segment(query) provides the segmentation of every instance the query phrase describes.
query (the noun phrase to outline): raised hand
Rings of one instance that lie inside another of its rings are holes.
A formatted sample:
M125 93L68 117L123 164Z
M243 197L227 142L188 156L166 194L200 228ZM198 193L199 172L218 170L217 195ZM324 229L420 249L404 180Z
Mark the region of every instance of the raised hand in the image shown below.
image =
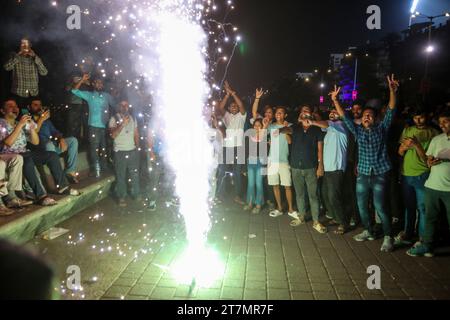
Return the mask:
M329 95L331 98L333 102L338 100L338 96L341 90L341 87L337 87L335 84L334 89L334 90L329 93Z
M387 78L388 84L390 91L395 92L397 92L400 85L398 80L395 80L395 77L393 73L390 78L388 75Z
M258 88L260 89L256 89L256 93L255 95L256 99L260 99L264 94L264 92L262 88Z
M225 81L225 85L224 86L225 90L227 93L227 94L231 95L235 94L235 93L231 87L228 81Z
M41 114L41 115L39 120L44 121L48 120L49 119L51 115L49 110L46 111Z
M82 80L84 83L90 80L90 74L83 74Z
M262 120L263 124L263 128L266 129L268 128L270 124L270 120L267 118L265 118Z

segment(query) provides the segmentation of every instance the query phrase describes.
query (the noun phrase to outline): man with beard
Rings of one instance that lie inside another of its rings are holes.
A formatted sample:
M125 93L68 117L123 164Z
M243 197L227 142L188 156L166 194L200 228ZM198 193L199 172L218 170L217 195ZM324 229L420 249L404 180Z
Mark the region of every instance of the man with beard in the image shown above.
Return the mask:
M324 160L324 185L322 189L326 210L331 218L330 225L338 225L338 229L334 233L341 235L345 233L348 229L349 219L344 209L344 178L347 162L348 134L346 129L338 114L336 109L332 109L329 114L329 121L321 121L307 120L308 124L321 128L325 132L323 156Z
M306 222L307 208L307 201L309 201L310 209L313 221L313 228L318 232L322 234L327 232L326 227L321 224L319 220L320 209L319 208L318 185L318 179L324 175L323 156L323 135L320 129L311 125L311 120L314 120L312 111L309 106L303 106L298 119L298 124L294 127L286 127L279 131L282 133L287 133L292 135L292 151L290 161L292 169L292 178L297 198L297 204L299 212L289 212L288 215L294 219L290 225L295 227Z
M427 165L426 151L427 151L432 139L439 134L437 130L427 125L427 116L425 110L416 110L413 115L413 120L415 125L404 129L400 141L401 144L398 151L399 155L403 157L402 172L402 184L403 198L406 209L405 212L405 223L404 228L395 239L396 244L409 243L415 232L417 210L419 214L418 219L418 231L419 237L423 237L425 224L425 183L429 176L430 170Z
M80 82L76 84L74 88L71 92L76 96L86 101L89 107L89 118L88 122L89 128L89 134L88 138L89 142L89 153L91 161L91 165L94 169L91 175L100 179L102 170L106 168L106 160L107 156L106 147L106 130L109 119L109 109L115 106L112 96L104 91L104 85L102 79L95 79L92 83L94 90L93 92L79 90L82 85L90 80L90 74L84 74Z
M376 239L373 230L373 223L370 218L369 209L369 195L371 190L373 194L373 202L382 222L384 235L384 240L380 250L383 252L389 252L393 250L392 226L391 219L386 209L385 202L385 194L388 181L388 174L392 167L391 163L388 157L386 136L393 119L397 102L396 93L400 84L393 76L387 77L390 93L389 107L383 120L381 123L375 123L377 110L371 108L367 108L363 111L362 124L357 125L346 115L337 98L341 89L336 87L330 94L339 115L344 118L344 124L354 135L358 144L358 173L356 190L357 196L357 200L360 216L364 227L364 231L354 237L354 240L359 242Z

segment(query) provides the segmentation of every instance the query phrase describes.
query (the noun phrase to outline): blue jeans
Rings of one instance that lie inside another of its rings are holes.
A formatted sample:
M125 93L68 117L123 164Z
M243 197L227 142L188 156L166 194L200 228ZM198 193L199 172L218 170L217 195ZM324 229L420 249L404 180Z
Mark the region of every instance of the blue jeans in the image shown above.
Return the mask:
M388 173L378 175L367 175L359 174L357 178L356 187L356 193L358 206L361 220L364 228L373 234L373 223L369 213L369 195L371 190L373 194L373 202L376 210L382 223L384 235L387 236L392 236L392 226L391 219L386 209L385 200L385 192L388 185Z
M78 149L78 141L77 139L73 137L68 137L70 138L64 138L68 147L67 152L66 168L65 173L68 174L72 174L76 172L77 171ZM47 143L45 147L46 151L56 152L59 156L62 152L63 153L59 146L51 141Z
M425 228L425 187L424 185L429 176L429 173L425 173L419 176L402 176L402 184L403 196L405 207L405 224L404 231L407 237L412 237L414 234L416 221L417 211L419 212L418 223L418 232L420 237L423 237Z
M264 203L263 173L261 164L249 164L247 167L248 182L247 191L247 204L250 204L258 206L262 206ZM255 194L255 186L256 188L256 197Z
M89 137L88 135L89 147L90 165L94 167L100 165L104 168L106 168L107 156L107 152L106 147L107 149L106 136L106 129L93 127L90 126L89 129Z

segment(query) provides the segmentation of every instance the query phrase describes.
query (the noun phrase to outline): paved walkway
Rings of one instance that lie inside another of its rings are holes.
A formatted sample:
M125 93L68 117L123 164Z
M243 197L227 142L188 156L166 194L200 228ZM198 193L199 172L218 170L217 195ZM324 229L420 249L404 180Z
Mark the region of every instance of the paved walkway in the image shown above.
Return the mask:
M312 229L311 223L295 228L289 226L290 219L286 216L274 219L265 214L250 215L233 206L227 209L222 206L214 210L214 224L209 237L209 244L217 250L226 267L224 277L207 288L195 288L191 291L188 285L179 285L172 277L167 268L182 251L183 235L181 224L174 208L163 208L153 214L133 204L128 209L119 209L111 199L107 199L61 224L71 232L52 241L36 239L28 244L41 251L48 260L52 262L61 282L61 288L65 288L66 269L71 265L80 266L83 292L75 292L65 289L64 298L71 299L253 299L260 300L325 299L450 299L450 255L433 258L412 258L405 255L406 247L389 254L379 252L381 241L358 243L352 240L355 231L342 237L333 234L321 235ZM367 285L367 266L376 265L381 268L381 290L368 290ZM200 261L205 265L209 261Z

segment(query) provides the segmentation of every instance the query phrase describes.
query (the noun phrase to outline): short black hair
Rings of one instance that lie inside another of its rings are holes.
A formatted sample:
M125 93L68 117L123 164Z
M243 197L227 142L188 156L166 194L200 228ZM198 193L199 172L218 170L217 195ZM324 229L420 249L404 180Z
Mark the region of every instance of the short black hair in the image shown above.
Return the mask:
M17 99L13 97L7 97L3 102L1 105L2 110L6 105L6 102L11 101L13 101L17 103Z
M439 118L450 118L450 109L447 109L445 110L439 114Z
M41 101L42 103L42 101L41 97L37 96L33 97L30 97L29 102L30 100L30 103L34 101Z
M365 106L362 111L364 113L366 111L371 110L374 114L375 118L376 116L377 118L379 111L377 108L370 106Z
M258 118L254 120L253 125L254 126L258 121L261 125L262 127L263 125L263 119L259 118Z
M412 117L424 115L427 116L428 114L426 110L422 108L414 108L416 109L412 110Z
M275 114L277 110L281 109L285 112L283 113L287 113L287 108L283 106L278 106L274 108L275 110Z
M355 106L356 105L360 105L362 108L366 103L366 102L360 99L356 99L358 100L354 100L351 105L351 107Z

